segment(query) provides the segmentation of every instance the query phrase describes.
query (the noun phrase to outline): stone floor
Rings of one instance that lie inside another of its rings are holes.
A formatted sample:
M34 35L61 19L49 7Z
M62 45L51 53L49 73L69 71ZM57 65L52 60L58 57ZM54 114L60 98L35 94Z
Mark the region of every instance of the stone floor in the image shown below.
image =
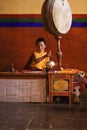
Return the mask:
M87 96L83 96L85 97L81 97L80 104L72 104L72 105L71 109L68 104L56 104L58 103L53 104L45 103L46 104L40 103L0 103L0 130L87 130Z

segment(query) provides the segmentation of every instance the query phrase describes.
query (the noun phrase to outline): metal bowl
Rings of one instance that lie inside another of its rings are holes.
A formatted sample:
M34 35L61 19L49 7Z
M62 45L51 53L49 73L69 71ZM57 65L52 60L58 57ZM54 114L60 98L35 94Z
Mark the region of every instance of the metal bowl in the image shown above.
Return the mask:
M46 67L48 68L52 68L57 64L53 61L49 61L48 63L47 61Z

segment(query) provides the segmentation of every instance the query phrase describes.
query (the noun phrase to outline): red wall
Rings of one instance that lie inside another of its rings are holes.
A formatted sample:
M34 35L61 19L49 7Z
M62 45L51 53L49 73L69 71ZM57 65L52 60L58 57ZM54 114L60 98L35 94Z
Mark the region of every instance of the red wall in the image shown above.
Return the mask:
M52 61L53 59L56 63L57 61L56 53L57 51L57 42L53 36L46 31L45 30L43 27L36 28L20 27L14 28L11 27L3 28L1 26L0 31L0 71L3 71L6 67L7 66L12 64L13 62L15 66L15 69L20 70L21 70L27 61L30 55L35 49L35 40L39 37L43 37L46 39L47 43L47 51L51 49L52 51ZM76 68L84 71L87 72L87 28L77 27L73 27L68 33L62 36L61 44L61 48L63 53L63 57L62 64L63 68ZM56 67L57 69L57 66Z

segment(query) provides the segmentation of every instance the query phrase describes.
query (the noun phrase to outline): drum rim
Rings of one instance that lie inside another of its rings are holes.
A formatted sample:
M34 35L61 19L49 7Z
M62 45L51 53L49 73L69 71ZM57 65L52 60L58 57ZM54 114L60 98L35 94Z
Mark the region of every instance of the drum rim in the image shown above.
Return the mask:
M58 37L59 32L60 33L55 26L53 20L52 16L52 12L53 6L55 2L55 0L54 1L52 0L49 1L45 0L43 4L41 13L42 15L42 19L45 29L50 33L54 35L56 36L54 37ZM50 22L49 24L49 20L50 18ZM47 13L44 12L48 11L47 12Z

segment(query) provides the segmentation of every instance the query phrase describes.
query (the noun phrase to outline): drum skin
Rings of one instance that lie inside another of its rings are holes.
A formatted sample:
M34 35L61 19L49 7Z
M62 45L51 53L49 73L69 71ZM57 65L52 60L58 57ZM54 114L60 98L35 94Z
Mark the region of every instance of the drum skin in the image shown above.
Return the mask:
M56 37L57 37L61 34L65 34L70 30L72 22L72 15L70 7L68 2L66 1L68 0L45 0L43 4L41 12L42 16L43 23L45 28L48 32L52 34Z

